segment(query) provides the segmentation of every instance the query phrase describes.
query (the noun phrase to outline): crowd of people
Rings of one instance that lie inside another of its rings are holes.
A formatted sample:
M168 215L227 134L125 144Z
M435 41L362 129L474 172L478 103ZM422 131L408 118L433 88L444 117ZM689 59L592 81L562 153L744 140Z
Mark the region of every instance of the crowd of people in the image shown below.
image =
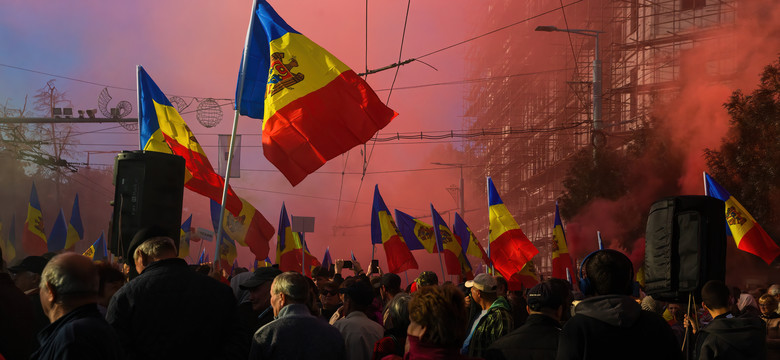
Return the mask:
M89 258L73 253L29 256L13 267L0 262L0 360L31 359L341 359L353 360L398 359L683 359L780 359L780 284L749 292L727 287L722 281L708 281L701 290L701 305L689 311L690 304L665 303L648 296L635 296L633 264L621 251L600 250L583 259L580 281L574 286L564 279L548 279L527 290L509 291L504 278L483 272L463 283L440 282L435 273L426 271L403 289L399 275L383 272L373 263L365 273L359 263L354 261L351 274L344 278L344 261L337 260L334 268L315 268L310 277L268 266L251 272L240 268L226 279L211 269L192 266L179 258L173 239L145 232L130 243L130 266L138 275L129 280L112 264L92 262Z

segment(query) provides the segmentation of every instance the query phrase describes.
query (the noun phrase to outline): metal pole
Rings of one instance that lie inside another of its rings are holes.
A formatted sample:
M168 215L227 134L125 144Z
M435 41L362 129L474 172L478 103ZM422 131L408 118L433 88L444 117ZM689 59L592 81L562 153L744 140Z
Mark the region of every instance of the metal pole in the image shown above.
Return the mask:
M460 167L460 180L459 184L460 190L460 197L459 201L460 215L465 218L465 206L464 197L465 199L464 187L463 168L463 164L461 164Z
M599 46L599 33L595 33L595 48L593 66L593 84L592 88L593 108L593 125L594 131L598 131L601 129L602 101L602 86L601 63L599 55L600 51Z
M305 277L306 274L305 267L305 247L306 249L305 242L305 237L304 232L300 232L301 244L302 264L302 273Z

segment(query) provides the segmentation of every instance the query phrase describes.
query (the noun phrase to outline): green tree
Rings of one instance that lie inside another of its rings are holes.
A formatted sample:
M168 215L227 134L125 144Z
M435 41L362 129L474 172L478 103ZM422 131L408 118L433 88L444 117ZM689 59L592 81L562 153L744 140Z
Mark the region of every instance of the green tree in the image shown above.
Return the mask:
M748 95L739 90L735 91L728 102L724 104L731 118L731 126L719 150L706 149L706 157L709 173L746 208L774 239L780 237L780 162L780 59L767 66L761 74L758 88Z

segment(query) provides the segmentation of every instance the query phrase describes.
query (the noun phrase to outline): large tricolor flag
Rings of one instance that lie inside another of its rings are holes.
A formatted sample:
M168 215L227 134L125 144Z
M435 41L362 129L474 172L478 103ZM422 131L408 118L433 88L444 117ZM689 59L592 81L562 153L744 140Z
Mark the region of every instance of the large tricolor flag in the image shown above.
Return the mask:
M485 264L490 264L490 261L484 249L472 231L458 213L455 213L455 218L453 226L453 233L455 237L461 244L465 254L473 256L482 259Z
M41 206L39 201L35 184L33 183L27 211L27 217L25 221L22 236L22 247L26 255L42 255L48 251L42 216Z
M444 220L436 210L432 204L430 204L433 221L433 226L438 248L443 252L444 260L447 270L447 274L452 275L460 275L473 276L471 266L466 257L461 244L455 237Z
M108 255L103 233L101 232L100 237L82 254L88 257L94 261L105 261L108 259Z
M338 59L287 24L265 0L256 0L250 22L236 90L236 109L241 114L262 120L262 139L264 156L277 167L292 185L297 185L309 174L315 171L327 161L372 138L377 131L385 127L397 114L382 103L367 83Z
M76 193L68 226L66 243L64 248L67 250L73 250L75 244L84 238L84 231L80 213L78 195Z
M574 274L574 269L573 262L569 254L565 234L559 212L558 204L556 201L555 210L555 215L553 232L552 253L552 278L567 279L567 268L570 274Z
M732 196L715 181L710 175L705 173L705 187L706 195L717 198L725 202L725 214L729 229L739 249L753 254L760 257L768 264L780 255L780 248L777 244L756 221L746 209Z
M190 248L190 243L192 231L192 214L181 224L179 245L178 256L180 258L185 259L189 256Z
M417 269L418 265L416 261L399 232L398 228L381 196L376 184L374 194L371 216L371 234L372 244L382 244L387 257L389 272L398 274L409 269Z
M243 198L239 198L242 203L241 210L237 217L227 212L224 213L223 224L224 234L228 235L234 242L242 246L247 246L256 258L264 258L268 256L270 248L269 244L275 233L273 226L267 220L256 208ZM218 219L219 215L220 205L218 202L215 209L212 201L212 216Z
M284 272L290 271L301 272L304 267L307 276L311 276L311 268L315 266L319 266L320 262L309 252L307 248L302 251L303 247L300 234L292 231L290 222L285 205L283 202L281 210L277 237L276 262L279 265L279 269ZM302 263L302 258L305 254L305 267Z
M178 112L165 95L141 66L137 68L138 85L140 141L142 150L167 153L182 156L185 160L185 187L191 190L221 203L224 184L224 179L215 172L203 150ZM236 216L240 213L242 206L241 200L229 187L226 202L226 209Z
M429 253L438 253L436 239L433 226L419 220L397 209L395 211L395 217L400 234L404 240L409 250L415 250L424 249Z
M227 222L223 222L222 236L222 240L219 244L219 254L215 256L215 262L218 258L219 262L220 268L226 270L231 269L231 275L232 273L232 263L237 259L237 251L235 241L228 233L227 229L229 225ZM221 204L213 200L210 200L210 210L212 223L216 237L219 232L219 214L221 210ZM232 216L227 212L225 212L225 216Z
M68 230L68 226L66 223L64 213L62 209L61 209L55 221L51 231L47 239L47 248L49 252L57 252L64 249L67 240Z
M522 267L539 252L522 231L502 201L490 177L487 178L489 208L490 258L496 270L507 279L524 268Z

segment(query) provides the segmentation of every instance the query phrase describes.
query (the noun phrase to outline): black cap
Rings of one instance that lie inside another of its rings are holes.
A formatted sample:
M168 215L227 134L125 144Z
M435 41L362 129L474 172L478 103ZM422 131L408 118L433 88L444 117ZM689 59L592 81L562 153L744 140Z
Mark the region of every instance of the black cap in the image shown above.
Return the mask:
M28 256L21 261L21 263L8 269L11 273L28 272L42 274L45 267L49 260L41 256Z
M373 300L373 290L370 284L367 281L359 280L345 287L339 289L339 293L344 294L349 296L351 300L358 304L363 306L367 306L371 304Z
M552 309L556 309L562 305L564 299L556 293L550 283L546 282L542 282L531 288L527 296L527 303L530 309L534 311L539 311L543 308Z
M168 237L170 236L165 230L160 227L156 225L154 225L147 227L143 228L136 233L130 243L128 249L125 260L126 263L132 266L134 263L134 253L138 246L139 246L144 242L149 239L157 237Z
M262 285L266 282L274 280L276 276L283 273L277 268L271 267L262 267L255 270L252 276L240 284L239 287L243 290L250 290Z
M386 287L384 288L392 290L396 289L400 289L401 282L401 278L397 274L391 273L386 273L381 276L380 285Z

